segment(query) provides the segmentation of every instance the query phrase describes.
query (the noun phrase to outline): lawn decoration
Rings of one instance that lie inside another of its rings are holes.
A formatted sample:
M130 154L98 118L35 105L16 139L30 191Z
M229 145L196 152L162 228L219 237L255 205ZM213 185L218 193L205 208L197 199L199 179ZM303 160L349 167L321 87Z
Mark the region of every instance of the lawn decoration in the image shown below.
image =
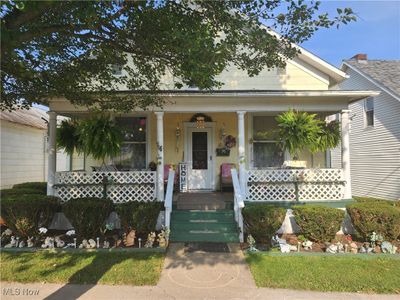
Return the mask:
M251 252L256 252L260 251L255 247L256 242L254 238L253 239L252 235L248 235L247 240L247 244L248 242L249 247L248 251Z
M146 242L144 247L147 248L152 248L155 240L156 236L155 232L152 232L148 234Z
M135 230L131 230L128 234L124 233L124 235L123 242L126 247L129 247L134 246L135 238Z
M27 246L28 248L32 248L34 245L34 237L29 237L27 240Z
M61 238L57 236L55 239L56 247L59 248L63 248L65 246L65 242L62 240L61 239Z
M398 248L389 242L385 241L384 241L381 246L381 249L383 253L394 254L396 254L397 249Z
M46 249L46 248L53 249L54 247L54 238L48 237L46 237L45 241L44 239L44 244L41 245L41 248Z
M351 242L353 243L350 243L350 253L357 254L358 252L358 247L356 243L355 242Z
M305 250L312 250L313 241L312 243L310 240L307 240L303 242L302 245Z

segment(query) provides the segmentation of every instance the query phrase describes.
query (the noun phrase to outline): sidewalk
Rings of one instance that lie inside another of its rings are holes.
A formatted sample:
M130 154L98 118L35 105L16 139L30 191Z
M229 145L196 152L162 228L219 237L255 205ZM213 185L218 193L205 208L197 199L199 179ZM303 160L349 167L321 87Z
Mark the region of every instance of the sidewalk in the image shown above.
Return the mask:
M374 295L347 293L328 293L305 291L299 291L280 289L256 288L254 281L242 254L238 249L232 249L231 253L184 253L182 244L174 244L169 250L167 255L159 284L155 286L138 287L126 286L84 285L40 284L1 283L1 299L108 299L192 299L286 299L377 299L400 299L400 295Z

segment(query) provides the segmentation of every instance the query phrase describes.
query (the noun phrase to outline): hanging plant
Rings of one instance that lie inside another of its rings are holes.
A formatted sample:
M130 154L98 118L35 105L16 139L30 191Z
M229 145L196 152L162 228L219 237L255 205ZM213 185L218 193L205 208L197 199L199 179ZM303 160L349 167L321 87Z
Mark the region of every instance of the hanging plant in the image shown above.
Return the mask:
M226 136L225 141L225 147L229 149L230 149L236 146L236 138L231 135L227 135L229 136Z
M123 139L121 129L106 115L98 115L88 119L84 120L79 127L79 138L83 145L83 148L86 154L92 155L94 159L102 160L104 165L106 157L114 157L120 153L121 146Z
M317 141L315 145L309 149L313 152L324 151L335 148L339 145L340 139L340 129L339 122L335 121L332 121L328 123L324 122L321 121L320 128L321 129L319 134L318 135Z
M57 129L56 138L57 147L64 150L68 154L72 157L75 150L79 153L82 152L82 148L83 146L80 140L78 130L79 125L77 121L73 120L63 120L60 125Z

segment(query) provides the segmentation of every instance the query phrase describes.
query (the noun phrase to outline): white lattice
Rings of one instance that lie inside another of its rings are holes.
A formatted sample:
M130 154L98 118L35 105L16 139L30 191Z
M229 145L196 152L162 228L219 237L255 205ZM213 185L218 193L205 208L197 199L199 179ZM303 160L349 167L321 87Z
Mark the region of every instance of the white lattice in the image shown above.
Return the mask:
M103 179L107 178L107 197L116 203L121 203L131 201L139 201L146 202L153 201L156 197L156 172L150 171L115 172L106 172L94 172L90 173L82 172L60 172L56 173L56 185L55 187L57 196L64 202L73 198L84 197L102 197L104 192L103 187Z
M311 200L339 200L343 199L344 192L343 177L343 173L341 169L273 169L269 170L249 170L247 176L247 200L252 201L296 201L296 194L295 181L298 181L298 195L300 201Z

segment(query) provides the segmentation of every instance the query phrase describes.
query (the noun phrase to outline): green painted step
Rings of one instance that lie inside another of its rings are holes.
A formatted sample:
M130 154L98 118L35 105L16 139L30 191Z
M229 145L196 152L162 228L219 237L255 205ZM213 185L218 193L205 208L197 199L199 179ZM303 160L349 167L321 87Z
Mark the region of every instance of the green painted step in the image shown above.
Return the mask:
M176 232L186 232L192 230L209 230L223 232L236 232L237 230L237 224L234 222L225 223L215 222L211 223L207 222L175 222L173 221L171 225L171 231Z
M234 220L234 215L233 211L173 211L171 216L171 220L174 221L184 221L207 220L215 220L219 222L230 222Z
M235 243L239 242L239 238L238 233L200 233L188 233L182 234L184 233L174 234L171 230L171 234L170 239L173 242L228 242Z

